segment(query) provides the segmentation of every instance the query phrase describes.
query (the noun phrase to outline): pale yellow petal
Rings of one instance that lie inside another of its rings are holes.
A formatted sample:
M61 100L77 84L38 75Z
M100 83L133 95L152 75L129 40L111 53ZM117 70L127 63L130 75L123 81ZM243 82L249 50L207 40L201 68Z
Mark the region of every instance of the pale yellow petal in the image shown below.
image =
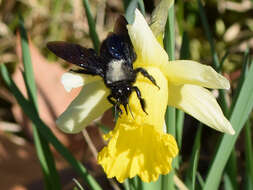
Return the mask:
M100 77L96 77L88 75L80 74L72 72L67 72L63 74L61 78L61 81L66 91L70 92L73 88L77 88L85 85L96 80L101 80L101 78Z
M127 26L129 35L132 43L136 52L138 61L134 64L134 67L149 66L158 66L162 64L167 63L168 59L168 55L159 43L153 34L146 21L142 14L136 8L135 15L135 19L133 24Z
M205 88L194 85L178 85L180 86L173 85L169 85L169 90L168 105L173 106L180 109L189 114L208 126L222 132L225 132L231 134L235 133L229 121L224 116L222 111L213 95Z
M101 116L105 111L111 107L111 105L107 100L107 96L109 95L109 91L105 86L103 82L104 81L95 81L85 85L79 94L68 107L60 116L57 120L56 123L58 127L62 130L67 133L77 133L79 132L94 120Z
M224 77L215 71L212 67L204 65L194 61L186 60L180 60L176 61L170 61L168 64L164 65L164 70L167 77L170 83L172 83L176 85L188 84L192 84L215 89L228 89L230 88L230 84L228 80Z

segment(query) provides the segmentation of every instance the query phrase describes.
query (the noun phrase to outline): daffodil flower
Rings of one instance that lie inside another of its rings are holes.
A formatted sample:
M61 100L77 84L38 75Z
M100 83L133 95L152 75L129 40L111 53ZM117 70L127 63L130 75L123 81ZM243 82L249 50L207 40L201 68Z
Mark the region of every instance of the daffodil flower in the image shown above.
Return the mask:
M116 177L119 182L123 182L127 178L131 178L137 175L145 182L156 181L160 174L166 174L170 172L172 159L177 155L178 151L177 145L174 137L164 132L164 117L167 106L173 106L186 112L199 120L208 126L223 132L234 134L234 130L229 122L224 116L217 102L213 96L206 88L221 89L228 89L230 86L228 80L213 70L210 66L206 66L196 62L186 60L170 61L167 54L154 35L140 12L136 9L134 23L127 26L129 35L135 51L137 55L137 59L134 63L134 68L141 67L145 68L155 79L160 89L159 89L148 80L141 75L138 75L135 85L139 88L146 103L146 115L142 110L138 99L135 93L131 94L129 102L133 116L124 112L118 120L114 129L104 137L108 140L108 145L98 154L98 161L109 178ZM84 86L81 92L57 121L57 125L64 131L70 133L75 133L79 132L92 121L104 113L107 109L111 107L106 98L109 94L109 90L105 86L102 80L98 78L85 75L80 75L67 73L63 77L63 83L68 91L75 87Z

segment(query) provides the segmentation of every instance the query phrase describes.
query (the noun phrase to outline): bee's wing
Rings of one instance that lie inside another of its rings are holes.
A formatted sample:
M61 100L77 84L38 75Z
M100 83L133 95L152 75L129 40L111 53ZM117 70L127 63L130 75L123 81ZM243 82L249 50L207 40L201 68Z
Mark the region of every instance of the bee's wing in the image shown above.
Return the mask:
M96 53L93 49L88 49L81 46L77 44L59 41L54 41L56 42L51 42L47 43L47 48L51 51L57 56L71 63L81 67L85 69L85 70L88 74L97 75L104 77L105 69L105 65L102 60Z
M124 16L120 15L117 19L115 24L114 26L113 33L119 35L123 35L128 36L128 32L127 27L126 27L128 23L127 22L127 21Z
M126 19L125 19L121 14L116 21L113 32L109 33L107 37L102 43L100 50L100 54L102 57L106 57L109 55L112 59L116 59L120 60L121 59L125 60L124 64L131 68L133 67L133 62L135 61L136 57L130 38L128 34L127 25L128 24Z

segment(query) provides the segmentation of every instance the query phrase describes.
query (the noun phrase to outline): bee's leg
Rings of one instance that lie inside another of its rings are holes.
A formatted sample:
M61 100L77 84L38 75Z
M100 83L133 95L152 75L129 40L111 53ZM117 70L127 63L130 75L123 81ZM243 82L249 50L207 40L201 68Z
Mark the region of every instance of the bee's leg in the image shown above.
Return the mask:
M127 106L127 104L123 104L125 110L127 115L128 115Z
M119 112L119 116L123 113L119 106L118 102L114 100L112 95L110 94L107 98L110 103L114 106L115 110L115 117L117 112L118 114Z
M133 119L134 119L134 116L133 115L129 104L127 104L128 106L129 111Z
M138 87L134 86L133 85L132 90L134 90L135 91L140 102L142 110L148 115L148 114L145 110L145 100L142 98L141 93Z
M154 78L153 79L153 75L152 77L144 68L138 67L140 68L136 68L134 71L136 74L140 72L143 76L147 78L156 86L160 89L160 88L157 84Z

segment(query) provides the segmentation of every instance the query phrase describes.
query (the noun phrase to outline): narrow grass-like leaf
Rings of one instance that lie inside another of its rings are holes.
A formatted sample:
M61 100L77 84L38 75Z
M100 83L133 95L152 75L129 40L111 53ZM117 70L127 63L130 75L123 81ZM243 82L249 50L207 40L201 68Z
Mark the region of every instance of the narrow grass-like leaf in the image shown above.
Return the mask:
M181 149L182 143L182 139L183 131L184 123L185 113L183 111L176 109L176 138L179 149Z
M129 181L130 189L133 190L137 190L138 189L137 176L134 177L128 180Z
M156 182L144 183L143 184L143 189L148 190L157 190L161 189L161 181L162 177L160 176Z
M125 190L132 190L130 187L129 180L130 179L126 179L123 184Z
M130 2L132 1L130 0L123 0L123 4L125 12L126 12L127 8L128 7Z
M248 188L246 189L252 189L253 187L253 153L252 140L251 136L252 132L251 131L251 127L250 120L248 120L245 127L245 150L246 166L245 165L246 169L247 186Z
M76 170L85 182L94 190L101 190L101 188L97 182L94 179L87 171L83 165L73 157L73 156L62 144L54 135L52 132L40 118L34 106L31 102L27 101L11 78L9 74L5 65L1 63L0 68L1 74L5 83L8 87L25 113L35 125L43 136L43 137L47 139L47 141L51 143L54 147L63 157L66 161L70 163L72 167Z
M61 189L61 187L58 173L56 169L54 158L50 149L47 141L40 133L35 126L33 126L33 130L35 145L38 157L42 166L44 175L46 176L48 189ZM24 27L23 20L20 16L19 25L21 40L22 54L22 58L24 67L23 77L25 82L27 92L29 100L36 108L36 112L38 112L36 89L35 81L33 71L28 42L28 38Z
M201 0L197 0L201 21L203 25L205 32L205 33L207 36L207 38L209 42L211 49L211 50L213 61L214 66L215 70L218 70L219 66L219 63L218 56L215 50L215 47L212 35L207 19L204 9L203 4L202 6Z
M252 83L253 79L253 67L252 64L244 82L242 86L241 91L238 98L232 113L230 120L231 123L236 132L236 134L232 136L230 135L224 135L221 142L213 163L208 173L208 177L207 177L205 185L204 190L213 190L217 189L221 180L222 174L222 173L233 148L236 141L242 128L246 122L253 107L253 87Z
M174 60L175 59L174 52L175 46L175 42L174 37L175 39L174 22L174 4L169 10L168 17L166 25L164 39L164 43L165 49L169 56L170 60ZM167 109L166 116L166 120L167 132L171 134L175 137L176 133L175 129L176 125L175 126L176 121L175 114L176 116L175 108L170 107Z
M97 124L100 129L103 133L104 134L106 134L110 132L110 131L109 127L108 127L101 123L99 123Z
M176 110L176 138L178 145L179 149L181 148L182 142L182 137L184 122L184 116L185 116L184 112L180 110ZM180 59L188 59L190 58L189 45L189 41L188 36L186 32L184 32L183 35L182 43L180 51Z
M208 41L210 45L212 58L213 60L213 66L216 71L219 71L220 67L221 68L218 57L217 53L215 50L215 44L212 36L212 32L211 32L203 6L201 0L197 0L198 5L199 9L200 17L202 24L204 28L205 33L207 37ZM229 115L228 114L228 106L226 101L225 96L226 91L221 89L220 91L219 89L219 102L221 107L223 111L225 116Z
M232 190L233 189L234 190L232 181L231 180L231 179L227 173L225 173L224 176L224 190Z
M244 51L243 66L240 77L238 81L237 87L236 87L233 98L232 99L232 104L230 109L231 111L230 115L231 114L233 110L238 98L241 91L242 86L247 75L248 70L250 62L249 51L249 49L246 49L245 53Z
M204 188L205 183L202 177L198 171L197 173L197 177L200 187L201 190Z
M225 187L226 186L228 186L229 189L230 185L232 185L234 190L238 189L237 176L238 175L237 170L237 166L235 149L233 149L227 164L225 171L226 178L224 178ZM235 94L232 101L231 111L232 111L237 99L243 83L247 73L249 53L247 48L244 54L243 68L236 90ZM228 114L230 113L226 112L228 116ZM225 54L224 58L226 56ZM222 60L225 61L225 59ZM221 64L223 64L222 62Z
M165 49L169 56L170 61L175 59L174 53L175 45L175 37L174 18L174 5L172 5L169 10L168 15L167 22L165 27L164 44ZM175 137L176 137L176 109L172 107L168 107L166 113L165 121L166 123L167 128L167 132ZM173 179L174 173L173 168L168 175L162 176L162 185L161 189L168 189L172 190L175 188L174 185ZM176 157L173 161L173 167L178 167L178 161Z
M228 117L229 113L229 109L228 104L225 97L226 93L226 90L220 89L219 92L220 96L219 94L218 100L220 104L222 109L225 116ZM223 66L226 59L228 55L228 52L226 52L224 56L223 56L219 65L219 67L217 71L217 72L221 73L222 71Z
M145 15L145 6L143 0L138 0L138 7L142 14Z
M141 179L137 176L134 177L128 180L130 189L133 190L142 190L143 188L143 184L144 184Z
M89 29L89 33L93 43L94 48L96 51L97 53L99 50L99 44L100 44L98 36L96 31L96 27L94 19L91 13L89 2L88 0L83 0L83 4L85 9L86 16L88 21Z
M202 130L202 125L204 125L200 123L198 128L194 142L193 148L192 150L192 154L191 156L189 169L187 170L185 183L191 190L195 190L195 186L197 171L199 156L200 146Z
M226 59L227 59L227 58L229 54L228 50L221 59L219 67L217 71L220 73L221 72Z
M237 164L236 155L236 151L234 148L232 151L226 167L225 170L225 172L226 178L230 178L228 179L230 180L226 179L228 184L228 186L229 188L231 184L233 187L232 189L236 190L238 189L237 178Z
M79 190L84 190L82 186L76 179L72 179L76 185Z
M129 24L133 24L134 20L135 12L134 14L136 7L137 9L139 0L133 0L129 3L128 4L128 5L125 10L125 17L128 23Z

